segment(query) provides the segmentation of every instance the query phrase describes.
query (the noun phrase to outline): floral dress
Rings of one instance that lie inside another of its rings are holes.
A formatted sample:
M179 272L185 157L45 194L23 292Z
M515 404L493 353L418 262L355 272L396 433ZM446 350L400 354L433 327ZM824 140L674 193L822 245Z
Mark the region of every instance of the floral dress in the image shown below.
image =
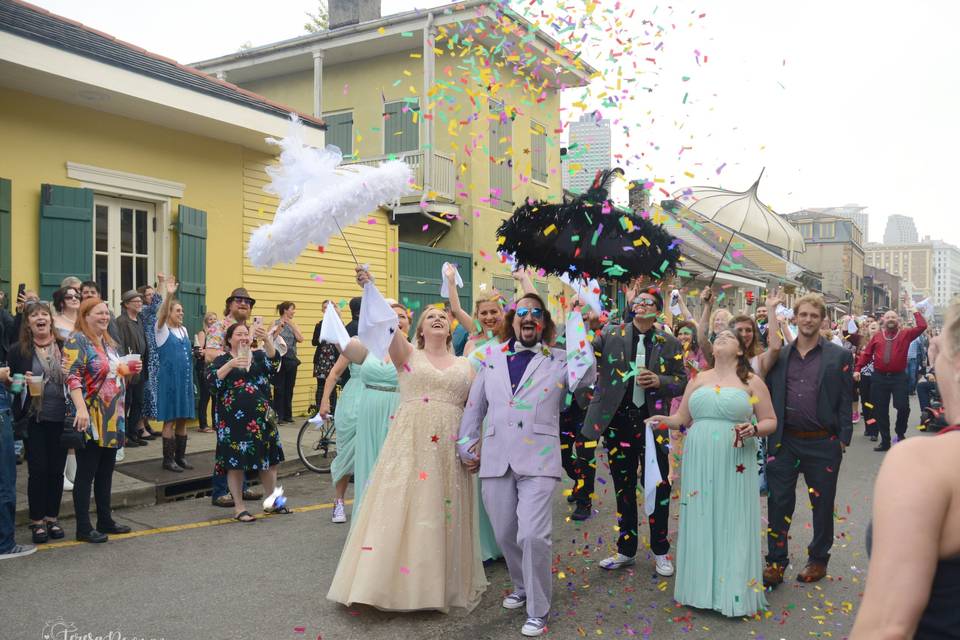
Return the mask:
M267 411L270 405L269 384L270 377L278 370L280 357L268 358L263 350L255 350L252 354L252 359L249 370L234 369L222 380L218 378L217 371L233 357L228 352L216 358L207 368L207 382L215 398L215 427L217 431L217 444L215 458L215 473L223 475L229 470L266 470L284 460L284 456L277 427L267 423Z
M90 426L86 433L86 441L95 441L100 447L117 448L124 446L125 436L125 378L116 374L119 357L114 347L95 344L82 333L76 332L65 342L62 352L63 367L66 372L66 385L69 390L81 389L90 417ZM72 421L75 410L70 402L68 421Z

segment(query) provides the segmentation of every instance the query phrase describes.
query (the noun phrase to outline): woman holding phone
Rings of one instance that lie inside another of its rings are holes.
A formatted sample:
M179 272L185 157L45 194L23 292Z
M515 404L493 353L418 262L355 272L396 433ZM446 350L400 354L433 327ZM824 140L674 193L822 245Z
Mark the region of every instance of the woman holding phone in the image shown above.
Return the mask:
M257 470L266 493L270 495L276 486L277 466L284 458L277 425L268 421L269 397L269 379L276 371L279 364L279 356L272 338L260 323L253 331L244 322L238 322L227 328L224 337L224 346L227 350L210 364L207 370L207 382L215 392L215 409L217 436L215 463L215 473L227 476L227 483L234 502L235 521L251 524L257 520L245 508L242 486L245 471ZM265 509L268 513L292 513L284 506ZM251 349L251 342L255 338L262 343L263 349Z

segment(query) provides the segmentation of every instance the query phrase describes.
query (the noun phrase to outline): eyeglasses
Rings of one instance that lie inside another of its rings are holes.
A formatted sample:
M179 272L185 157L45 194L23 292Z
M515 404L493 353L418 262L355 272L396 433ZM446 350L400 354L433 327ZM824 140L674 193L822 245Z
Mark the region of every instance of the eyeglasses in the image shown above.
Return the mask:
M529 314L534 318L539 319L543 317L543 311L541 308L519 307L516 311L516 316L520 318L524 318Z

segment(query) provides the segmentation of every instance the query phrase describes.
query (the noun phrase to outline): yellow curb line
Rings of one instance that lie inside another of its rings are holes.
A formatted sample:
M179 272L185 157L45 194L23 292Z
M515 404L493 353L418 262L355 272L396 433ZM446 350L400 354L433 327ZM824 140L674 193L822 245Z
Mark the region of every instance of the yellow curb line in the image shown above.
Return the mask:
M232 523L237 523L233 517L192 523L181 524L136 531L125 534L110 534L110 541L136 538L167 533L172 533ZM65 548L89 544L82 541L73 540L36 545L39 551ZM334 503L321 503L290 509L295 513L302 513L325 509L334 508ZM263 519L281 516L286 514L261 514L253 517L257 519ZM354 500L345 500L343 504L352 504Z

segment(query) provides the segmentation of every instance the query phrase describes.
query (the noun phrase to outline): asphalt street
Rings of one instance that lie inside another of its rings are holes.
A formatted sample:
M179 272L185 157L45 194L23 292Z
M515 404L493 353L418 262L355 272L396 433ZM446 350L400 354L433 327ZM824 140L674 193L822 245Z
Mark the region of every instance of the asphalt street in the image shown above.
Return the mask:
M44 637L48 640L146 638L173 640L348 639L463 638L473 640L519 638L524 612L502 610L500 600L510 587L503 563L487 566L489 586L479 607L467 616L435 613L391 614L360 606L348 609L325 599L349 526L330 523L332 492L329 476L306 473L283 481L294 515L267 517L250 526L227 520L233 511L212 507L206 498L119 511L116 518L136 531L101 545L73 543L73 521L64 521L68 538L25 559L0 562L0 638L15 640ZM872 507L872 485L883 454L873 452L860 423L842 465L836 509L836 536L828 579L810 586L795 582L812 532L804 482L798 486L798 506L791 533L791 566L785 583L768 595L770 610L752 619L727 619L715 613L677 606L672 600L673 580L655 575L652 556L641 553L633 569L605 572L596 564L614 550L616 518L613 488L605 469L598 475L596 515L582 524L568 520L571 509L559 489L555 497L554 540L554 608L547 638L750 638L755 639L844 638L849 631L861 596L867 563L863 537ZM676 533L676 501L672 502L672 535ZM22 528L17 539L27 542L29 533ZM914 401L911 423L920 414ZM911 426L910 437L924 437Z

